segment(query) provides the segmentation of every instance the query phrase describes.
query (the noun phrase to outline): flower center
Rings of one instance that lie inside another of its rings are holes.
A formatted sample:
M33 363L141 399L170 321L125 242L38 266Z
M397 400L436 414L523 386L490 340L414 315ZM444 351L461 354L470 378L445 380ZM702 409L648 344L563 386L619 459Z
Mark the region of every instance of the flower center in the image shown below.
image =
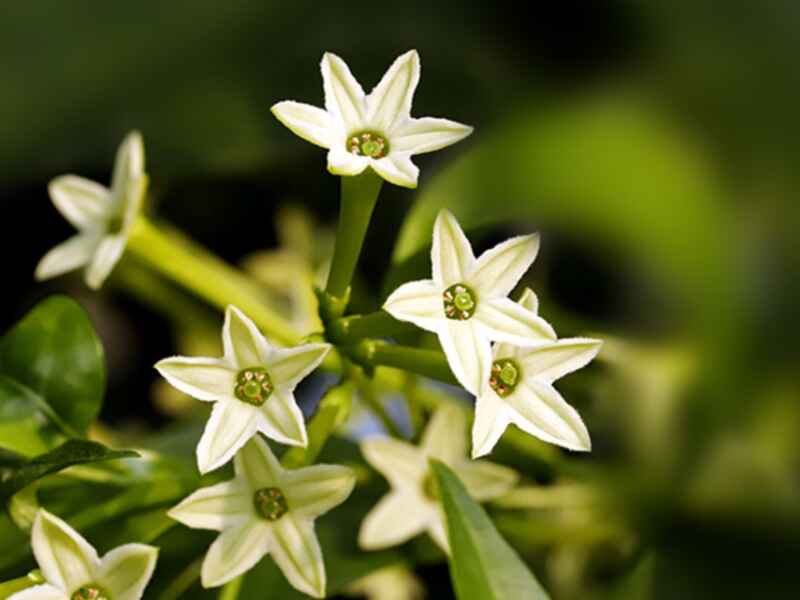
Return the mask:
M520 369L516 362L511 359L500 359L493 362L491 369L489 384L492 389L501 397L506 397L512 393L520 380Z
M363 131L350 136L347 141L347 148L351 153L362 156L378 159L387 155L389 151L389 146L387 141L382 135L372 131Z
M476 306L476 295L469 287L462 283L458 283L447 288L443 294L443 301L445 314L447 318L455 320L464 320L468 319L474 315Z
M269 521L276 521L282 517L288 510L288 504L282 492L279 488L271 487L257 490L254 494L253 500L257 513L263 518Z
M422 488L423 494L426 498L432 502L438 502L439 500L438 488L435 479L432 474L428 473L424 478L422 484Z
M234 388L234 393L236 397L243 402L261 407L274 390L274 386L268 373L263 367L251 367L241 371L237 374L236 381Z
M99 586L93 583L92 583L82 586L71 595L71 600L110 600L111 596Z

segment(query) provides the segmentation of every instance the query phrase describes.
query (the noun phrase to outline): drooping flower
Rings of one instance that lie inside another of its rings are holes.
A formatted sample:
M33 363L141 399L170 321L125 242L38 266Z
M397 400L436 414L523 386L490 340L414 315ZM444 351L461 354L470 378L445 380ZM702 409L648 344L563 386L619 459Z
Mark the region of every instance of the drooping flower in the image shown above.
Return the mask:
M33 552L46 583L34 586L11 595L8 600L139 600L152 575L158 556L158 548L141 544L127 544L116 548L100 558L94 548L79 534L66 523L45 510L40 508L34 521L31 540Z
M469 135L473 128L450 120L438 118L411 118L410 113L413 98L420 76L420 65L418 53L414 49L398 57L384 75L379 84L367 95L351 73L345 62L333 53L324 53L321 64L325 101L325 110L306 104L290 101L279 102L270 109L280 121L297 135L328 150L328 170L333 174L347 176L359 175L369 166L384 179L397 185L412 188L416 187L419 169L412 163L410 156L437 150L457 142Z
M444 551L449 552L444 516L429 463L431 457L446 463L459 477L471 496L478 501L487 501L503 495L513 488L519 478L512 469L485 461L470 461L466 451L466 416L460 408L453 406L442 406L435 412L424 433L419 447L389 437L373 437L362 442L361 451L368 462L385 476L392 488L365 517L359 533L359 545L367 550L379 549L401 544L425 531Z
M131 229L140 210L147 186L148 178L144 170L144 152L141 134L132 131L123 141L117 153L110 189L96 182L73 175L60 176L51 181L48 188L52 202L62 215L78 230L78 234L50 250L40 261L35 272L36 280L45 280L85 266L85 284L94 289L99 289L123 254Z
M192 528L218 530L220 534L210 547L202 564L201 581L204 588L220 586L250 569L266 554L270 554L291 584L300 591L316 597L325 597L326 575L321 549L314 528L314 520L340 504L349 496L355 484L355 477L351 469L343 466L321 464L294 470L283 469L265 442L256 434L234 457L235 478L197 491L168 512L169 516Z
M228 306L222 335L224 351L223 358L172 357L159 361L154 367L171 385L196 399L215 403L197 449L198 468L203 474L224 465L258 431L280 443L305 447L308 442L304 420L293 393L296 385L320 364L331 348L330 344L312 343L285 349L272 346L259 331L253 322L234 306Z
M591 447L589 434L578 412L566 402L552 384L555 380L588 364L599 352L602 341L586 338L567 338L531 347L520 347L505 343L494 344L491 370L476 401L475 416L472 433L472 456L475 458L489 454L509 424L513 423L526 432L545 441L573 450L588 451ZM531 289L526 289L518 304L533 314L538 313L538 301Z
M522 345L530 345L556 339L556 334L546 321L506 297L533 262L538 252L539 240L537 235L518 236L505 241L475 258L470 244L456 220L449 211L442 210L437 217L434 227L432 251L432 280L413 281L402 285L389 296L383 308L398 320L411 322L424 329L436 333L454 376L472 394L477 395L488 377L491 360L490 341L499 341Z

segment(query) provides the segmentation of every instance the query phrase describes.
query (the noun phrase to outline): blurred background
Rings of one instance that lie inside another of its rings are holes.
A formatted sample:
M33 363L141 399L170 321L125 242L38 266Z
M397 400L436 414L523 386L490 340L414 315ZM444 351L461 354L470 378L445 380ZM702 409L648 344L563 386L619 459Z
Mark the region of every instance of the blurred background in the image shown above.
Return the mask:
M441 204L453 209L481 250L515 231L541 231L543 247L527 282L540 294L542 311L562 336L589 334L608 340L597 365L559 386L584 416L595 443L592 455L560 459L569 469L534 469L526 474L539 485L493 509L499 528L528 561L554 598L736 598L795 597L800 590L796 567L800 551L800 317L800 212L798 208L800 3L789 1L562 2L534 3L490 2L452 3L411 0L401 3L226 0L106 2L33 0L0 4L0 194L4 283L0 301L0 331L4 331L40 298L64 290L88 308L105 344L110 382L102 417L111 426L143 431L170 427L183 402L158 385L152 363L177 351L196 354L216 341L219 314L157 281L126 259L102 294L90 294L76 277L36 286L31 275L40 256L71 231L46 197L48 180L67 171L107 182L115 149L128 130L142 130L152 184L147 212L175 226L232 263L243 263L300 322L314 326L301 291L292 291L292 276L324 265L338 208L338 180L325 172L325 152L293 136L269 114L270 105L285 98L322 105L319 59L325 49L340 54L368 90L395 57L409 48L419 49L423 70L412 113L446 117L477 126L475 135L456 147L416 159L422 170L418 191L385 186L367 239L355 309L371 310L400 281L425 275L432 220ZM422 561L413 570L435 599L452 597L445 565ZM371 598L390 598L385 589L419 592L401 576Z

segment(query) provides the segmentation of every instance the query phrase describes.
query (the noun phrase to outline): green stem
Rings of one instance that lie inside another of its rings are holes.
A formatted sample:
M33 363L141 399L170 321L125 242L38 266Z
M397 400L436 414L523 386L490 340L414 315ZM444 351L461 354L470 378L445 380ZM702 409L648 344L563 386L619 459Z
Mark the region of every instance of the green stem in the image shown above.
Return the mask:
M217 598L219 600L237 600L244 578L242 574L225 585L221 590Z
M200 577L204 557L200 557L189 564L170 584L159 596L159 600L176 600L181 597L187 590L191 588Z
M45 582L39 571L35 570L30 572L28 575L12 580L0 583L0 598L6 599L15 593Z
M354 315L337 319L331 322L327 328L328 338L334 343L342 345L351 344L363 338L378 338L389 337L417 330L413 325L395 319L385 311L381 310L367 315Z
M346 348L356 362L369 369L379 366L393 367L455 385L459 385L448 365L446 358L442 352L437 350L418 349L389 343L378 340L364 340L356 346Z
M325 291L332 296L339 298L344 297L350 285L361 250L375 204L377 200L383 181L372 169L368 169L358 176L341 176L341 191L340 212L335 245L331 267Z
M164 232L144 217L140 217L132 229L127 249L151 268L181 285L213 305L223 310L231 303L246 313L266 334L286 344L295 344L300 336L289 323L266 305L259 289L250 279L202 247L175 231Z
M309 465L315 462L325 444L336 428L344 422L350 415L354 388L351 381L331 388L323 397L315 415L308 424L308 443L307 448L293 447L286 451L281 460L284 467L294 469Z

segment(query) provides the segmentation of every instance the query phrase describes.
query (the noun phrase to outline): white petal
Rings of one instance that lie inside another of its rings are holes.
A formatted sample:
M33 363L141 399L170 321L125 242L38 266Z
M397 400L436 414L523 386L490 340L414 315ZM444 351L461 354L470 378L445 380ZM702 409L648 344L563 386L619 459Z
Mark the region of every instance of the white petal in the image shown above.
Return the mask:
M210 416L196 450L199 471L204 474L216 469L227 463L234 455L256 432L258 423L258 412L254 407L237 400L227 400L215 402Z
M78 234L51 249L40 261L36 268L35 278L40 281L51 278L87 265L92 259L99 243L99 238L92 234Z
M431 510L422 503L419 495L408 492L392 491L381 499L370 511L366 516L361 525L358 537L358 543L361 548L367 550L374 550L381 549L404 543L425 530L431 518Z
M425 330L436 332L441 324L444 314L442 290L431 280L421 280L406 283L397 288L384 303L383 308L394 318L403 321L410 322Z
M307 431L302 413L298 407L293 393L281 387L277 387L262 406L258 408L260 415L258 429L269 438L283 444L306 447L308 443Z
M519 476L513 469L483 460L463 461L455 470L459 478L469 493L476 501L481 502L499 497L510 491L518 482Z
M118 234L114 235L109 235L102 238L86 271L85 278L86 284L91 288L96 290L100 288L108 276L123 254L127 241L127 237L123 235Z
M478 331L478 324L473 322L475 317L466 321L448 320L438 333L440 343L445 354L450 368L457 379L465 389L474 395L478 394L485 380L487 380L492 359L490 345L486 337Z
M434 225L433 242L431 251L433 280L440 288L444 289L456 283L464 283L466 277L474 267L475 260L471 246L460 226L453 215L448 210L440 210Z
M525 309L531 312L535 315L538 314L539 306L538 298L531 288L526 287L518 300L518 304ZM497 342L492 346L494 360L504 358L511 358L515 356L517 350L517 346L504 342Z
M447 119L426 117L417 119L410 119L398 125L391 138L391 151L407 152L413 155L435 151L455 143L465 138L473 132L473 128Z
M37 585L15 593L9 596L6 600L70 600L70 595L59 589L49 584Z
M366 157L353 154L343 148L334 145L329 151L327 157L327 168L329 172L335 175L346 176L354 176L363 172L370 164L370 159Z
M448 405L443 405L434 412L422 436L421 445L425 452L426 456L435 458L447 464L452 465L459 461L463 460L466 454L466 416L463 410L456 406Z
M602 345L602 341L586 338L567 338L548 344L531 348L522 348L518 350L517 356L525 378L531 377L544 382L551 383L569 373L576 371L590 362L598 353Z
M386 437L379 437L375 436L362 441L360 448L366 460L389 480L393 487L400 488L412 488L416 490L421 483L428 469L427 460L417 447L402 441Z
M511 419L519 428L547 442L562 446L570 450L589 451L591 444L588 432L580 416L574 408L568 404L551 385L533 380L523 380L505 400L512 409Z
M252 489L241 479L235 479L197 490L168 512L168 516L191 528L216 530L220 531L226 528L240 525L254 515Z
M52 202L63 216L75 227L80 230L89 230L102 228L113 208L109 190L96 182L80 177L72 175L64 175L53 179L49 184L48 189Z
M159 373L174 387L186 394L203 401L214 401L224 399L235 400L234 391L236 380L236 372L232 369L222 360L210 358L197 358L176 356L159 361L155 366Z
M95 549L79 534L66 523L43 509L40 509L34 522L31 538L33 553L45 579L49 583L63 590L73 591L82 585L91 581L94 573L100 562Z
M495 298L483 300L479 297L475 314L472 319L477 323L484 336L491 340L499 341L522 346L548 342L556 339L556 335L551 325L543 319L507 298Z
M539 235L526 235L512 238L483 253L477 260L475 270L470 274L469 283L474 286L479 298L483 299L505 297L510 293L534 261L538 253L539 245Z
M127 544L114 549L103 557L100 568L96 577L96 583L109 592L114 600L140 600L155 568L158 555L158 548L142 544Z
M133 131L127 135L119 147L117 152L112 179L112 193L118 203L124 200L130 190L130 182L140 178L144 173L144 150L142 137L139 132Z
M268 487L279 487L283 471L279 463L267 444L258 436L253 436L235 456L234 465L237 476L245 479L253 490Z
M303 379L316 369L330 351L333 346L323 343L315 343L297 346L289 349L277 349L273 350L270 357L269 372L275 385L293 389Z
M410 153L400 153L392 152L384 158L370 161L370 165L374 171L384 179L396 185L412 189L417 187L419 168L411 162Z
M204 559L201 570L201 582L204 588L220 586L251 569L268 551L269 547L270 529L266 522L256 519L252 519L241 525L224 530L211 545Z
M123 220L121 233L127 236L130 232L141 210L147 188L149 181L147 175L143 175L131 179L128 183L127 188L121 198L122 206L121 208L122 212Z
M379 132L390 133L396 124L409 118L414 93L419 81L420 73L419 56L415 50L411 50L398 57L386 72L379 83L366 98L367 114L367 122L370 127L375 129Z
M322 554L319 542L314 531L314 525L312 521L303 519L298 519L290 511L272 525L272 536L270 542L270 552L276 563L293 587L309 595L320 598L325 597L326 575Z
M354 78L345 62L341 58L334 54L326 52L323 57L321 63L326 110L334 117L340 119L347 134L352 133L364 127L365 106L365 95L360 85Z
M271 352L271 348L252 320L236 307L228 306L226 310L225 322L223 328L223 342L225 359L239 369L264 366Z
M492 450L506 429L509 423L509 411L505 403L495 392L488 390L481 394L476 400L475 415L472 430L472 451L471 455L473 459L489 454Z
M450 550L446 527L445 518L441 511L438 511L439 513L438 517L432 520L429 524L427 528L428 533L432 539L442 550L445 554L450 555Z
M314 144L326 148L333 146L336 127L330 114L326 111L311 105L292 101L283 101L272 106L271 111L278 120L298 136Z
M352 491L355 484L355 475L351 468L338 465L330 465L320 464L309 467L284 472L283 481L283 490L292 513L304 518L314 518L327 512L345 501Z
M531 288L526 287L518 300L518 304L527 310L535 314L538 314L539 308L539 301L537 296Z

